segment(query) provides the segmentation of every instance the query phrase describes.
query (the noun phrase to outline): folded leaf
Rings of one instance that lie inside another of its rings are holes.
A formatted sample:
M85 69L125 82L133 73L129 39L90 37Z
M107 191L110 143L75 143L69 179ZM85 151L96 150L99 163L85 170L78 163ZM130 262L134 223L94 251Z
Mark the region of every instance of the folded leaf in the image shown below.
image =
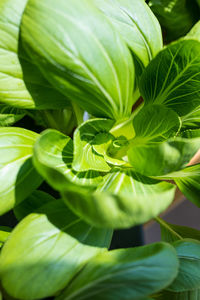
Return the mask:
M162 105L152 105L142 108L141 110L136 116L133 120L133 125L135 132L135 137L133 140L133 144L140 144L140 143L144 144L148 142L159 142L164 141L173 136L177 133L180 127L180 121L178 116L173 110L169 109Z
M102 138L105 137L106 141L112 140L112 135L108 133L112 127L114 123L112 120L102 119L93 119L87 121L77 128L74 135L74 155L72 167L77 171L84 171L93 170L103 172L108 172L110 169L109 165L106 162L103 156L99 154L94 150L93 145L100 145L103 143L97 138L100 137Z
M25 217L30 214L38 210L38 209L46 204L55 200L51 195L39 190L35 191L27 198L21 203L15 207L14 208L13 210L16 217L20 222L24 217Z
M26 113L24 110L22 110L12 107L2 104L0 104L0 126L4 127L5 126L10 126L24 117Z
M104 15L88 0L67 0L69 1L62 0L57 3L53 0L29 0L24 13L21 27L22 35L22 42L28 54L37 65L48 80L68 98L77 103L91 114L97 117L107 117L117 119L123 118L130 115L133 102L132 98L134 78L134 68L131 55L126 45L121 36L114 28Z
M146 67L150 61L162 48L162 38L160 26L157 20L145 2L140 0L98 0L92 0L99 8L109 19L115 27L120 33L131 50L136 58L142 65L142 67Z
M54 201L42 207L37 213L31 214L21 221L11 234L9 239L5 244L0 255L0 274L2 285L9 295L15 298L31 300L39 299L54 295L57 292L64 288L81 269L87 261L97 254L106 250L109 245L112 234L111 230L101 230L93 228L82 221L77 217L60 201Z
M157 55L152 61L143 73L140 84L140 90L146 104L162 104L174 110L179 116L183 116L193 111L196 107L200 105L200 90L199 86L200 78L200 58L199 54L200 50L200 42L193 40L182 40L168 46Z
M167 40L174 40L186 34L198 19L199 13L197 5L194 0L189 0L191 1L185 0L150 0L149 5L150 7L157 17L160 23L164 28L166 32L166 36Z
M169 140L165 142L152 145L150 144L140 145L136 145L131 148L128 152L128 158L130 163L133 167L135 171L139 172L147 176L154 176L163 178L167 177L171 177L174 175L168 174L179 170L184 167L188 164L190 160L200 148L200 138L193 138L189 139L183 138L178 137L178 138Z
M33 108L37 107L41 109L44 108L57 108L57 105L61 106L61 104L66 106L66 98L52 87L36 67L29 59L22 48L19 37L21 18L25 7L27 3L27 0L2 0L0 6L0 33L1 37L0 44L0 101L6 104L21 108ZM21 60L19 62L18 54Z
M77 172L72 168L73 156L73 142L71 138L55 130L45 130L35 144L34 149L34 154L33 158L34 164L38 171L47 181L51 185L56 189L60 191L67 189L70 184L78 188L78 185L84 186L87 188L91 187L92 189L96 186L102 181L102 177L99 173L95 171Z
M42 180L40 176L36 171L32 164L32 158L33 146L35 142L39 135L31 131L20 128L4 127L0 127L0 215L8 211L21 202L27 197L41 184Z
M127 228L131 226L143 223L158 215L168 207L173 200L175 190L175 186L169 183L150 179L134 172L130 169L117 169L105 176L103 181L99 184L97 189L93 193L93 194L80 187L78 189L71 187L61 192L65 201L70 208L88 222L98 227L117 228Z
M177 273L178 267L178 262L173 247L164 243L158 243L142 247L116 250L103 253L92 259L73 281L64 291L61 295L55 299L59 300L85 299L90 300L94 299L101 300L103 299L108 300L120 299L118 300L136 300L143 299L149 295L165 287L173 280Z

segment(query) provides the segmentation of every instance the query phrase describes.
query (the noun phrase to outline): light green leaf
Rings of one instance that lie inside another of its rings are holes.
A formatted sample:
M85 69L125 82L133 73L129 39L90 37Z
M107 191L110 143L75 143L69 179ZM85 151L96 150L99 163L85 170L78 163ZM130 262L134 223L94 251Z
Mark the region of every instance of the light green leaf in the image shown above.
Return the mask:
M167 290L175 292L179 292L188 291L200 288L200 242L195 240L189 239L185 239L183 240L174 242L174 246L177 252L177 253L180 263L178 275L172 284L168 287L167 286Z
M98 227L117 228L124 228L143 223L158 215L168 207L173 200L175 190L175 186L169 183L150 179L134 172L130 169L117 169L105 176L103 182L99 184L97 189L93 194L82 188L77 189L72 187L65 191L61 191L63 198L73 211L82 217L88 222Z
M15 207L14 208L14 213L17 219L20 221L25 217L31 213L32 213L36 211L42 206L50 202L55 201L55 198L51 196L51 195L39 190L35 191L27 198L21 203Z
M198 20L199 16L198 6L196 5L195 1L179 0L150 0L149 4L150 7L157 17L159 21L164 28L166 33L167 40L174 40L186 34L197 20Z
M60 0L58 3L53 0L29 0L24 13L21 27L23 44L28 53L31 58L37 65L48 80L68 98L77 103L91 114L97 117L107 117L116 119L120 119L130 115L133 102L132 98L134 78L134 68L131 55L126 45L121 36L103 14L88 0Z
M10 234L10 233L12 230L12 228L4 226L0 226L0 248L1 248L8 238Z
M159 142L164 141L170 137L174 136L178 131L180 127L180 121L178 116L173 110L169 109L162 105L152 105L143 108L136 116L133 120L133 125L135 132L135 137L132 141L133 144L137 144L151 142Z
M132 52L136 56L136 60L139 60L140 64L142 63L142 67L146 67L150 61L162 48L162 37L160 25L148 6L144 1L132 0L93 0L97 6L109 19L122 36Z
M174 110L179 116L183 116L193 111L196 107L200 105L200 55L199 57L200 49L200 42L193 40L182 40L168 46L155 57L143 73L140 84L140 90L146 104L162 104Z
M0 215L8 211L21 202L33 192L41 183L42 179L36 171L32 164L32 158L33 146L35 142L39 135L31 131L26 130L21 128L7 127L1 127L0 130Z
M193 239L198 240L200 241L200 231L193 228L188 227L184 226L175 225L167 222L160 218L155 218L155 220L159 223L161 230L161 234L162 240L167 242L171 243L175 241L184 239L185 238L189 238Z
M100 252L104 252L109 245L112 234L111 230L101 230L93 228L74 215L61 201L54 201L44 206L36 213L31 214L21 221L11 234L9 239L5 244L0 255L0 275L3 288L14 298L32 300L39 299L55 295L59 291L64 288L86 263L90 259L95 256Z
M22 110L9 106L2 104L0 104L0 126L2 127L6 126L10 126L24 117L26 113L24 110Z
M185 37L185 39L195 39L199 41L200 41L200 21L198 21L193 27L190 31ZM200 7L200 3L199 1L199 5Z
M200 106L197 106L195 109L181 118L182 122L182 127L185 128L199 128L200 126Z
M165 142L152 145L150 144L134 146L128 151L128 158L130 163L133 167L135 171L139 172L147 176L154 176L163 178L167 177L172 177L171 174L168 176L168 174L179 170L184 167L188 164L190 160L200 148L200 138L195 138L187 139L178 137L178 138L169 140Z
M67 189L69 185L75 185L78 189L78 185L80 185L93 188L98 185L101 181L102 177L99 173L95 171L79 172L74 171L72 167L73 157L73 142L71 138L55 130L46 130L35 143L33 160L36 167L38 171L47 181L51 185L58 190L62 190Z
M56 300L60 300L85 299L90 300L94 299L99 300L105 299L106 300L137 300L142 299L167 286L176 276L178 269L178 261L173 247L164 243L158 243L141 247L116 250L103 253L92 259L73 281Z
M0 101L6 104L21 108L33 108L37 107L42 108L55 108L58 104L60 105L64 103L66 106L66 98L54 89L43 76L33 63L29 61L25 54L19 41L19 35L21 19L24 9L27 3L27 0L1 0L0 7L0 37L1 35L0 44ZM20 57L20 61L19 62L18 53Z
M106 162L103 156L98 154L94 149L92 145L97 145L102 144L101 139L99 142L99 137L105 136L106 140L112 140L112 134L109 135L109 131L112 127L115 121L104 119L93 119L85 122L76 129L74 136L74 156L72 165L75 171L84 171L93 170L103 172L108 172L110 169L109 165Z

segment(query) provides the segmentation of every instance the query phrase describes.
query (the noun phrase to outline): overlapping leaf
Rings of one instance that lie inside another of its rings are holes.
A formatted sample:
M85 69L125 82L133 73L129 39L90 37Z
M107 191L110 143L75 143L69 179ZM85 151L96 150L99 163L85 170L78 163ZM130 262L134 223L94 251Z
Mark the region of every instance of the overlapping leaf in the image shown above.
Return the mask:
M26 112L23 110L22 110L12 107L2 104L0 104L0 125L1 127L13 125L13 124L21 119L25 116Z
M78 172L74 171L72 167L73 157L73 143L71 138L55 130L46 130L37 141L34 148L34 163L36 167L40 173L54 188L59 190L63 190L67 189L70 184L75 185L78 189L78 185L86 186L87 187L91 186L92 188L98 185L102 178L98 171L94 171Z
M169 206L173 199L175 190L175 186L166 182L161 182L154 180L133 172L131 169L116 169L104 177L104 179L93 194L88 192L84 189L78 188L80 189L71 188L65 191L60 190L64 199L71 209L86 220L88 222L98 227L117 228L124 228L143 223L158 215Z
M0 276L2 285L9 295L15 298L22 299L41 299L52 295L64 288L89 259L101 252L105 251L109 245L112 234L111 230L101 230L93 228L82 221L66 208L62 201L53 201L44 206L36 213L31 214L21 221L11 234L9 239L5 244L0 255Z
M179 116L183 116L193 111L196 107L200 105L200 90L199 86L200 78L200 58L199 54L200 50L200 43L196 40L182 40L168 46L155 57L144 72L141 80L140 89L142 95L145 101L145 104L163 104L177 112Z
M162 26L163 26L166 32L166 38L169 40L173 40L185 35L199 18L199 12L198 7L195 1L193 0L190 1L186 0L150 0L149 4L153 12L154 12Z
M24 13L21 27L23 44L29 55L31 60L35 62L49 81L66 96L77 103L85 110L97 117L122 118L128 116L131 112L133 102L132 98L134 78L134 67L131 55L126 45L121 36L114 28L104 15L88 0L70 0L68 1L62 0L57 3L52 0L30 0L27 5Z
M58 104L66 106L67 99L52 87L37 68L32 61L30 61L23 49L23 48L19 40L19 35L21 18L28 0L2 0L0 6L0 33L1 37L0 42L0 101L6 104L21 108L58 108ZM20 62L18 57L20 57Z
M157 243L157 244L134 248L116 250L101 254L91 260L68 287L64 291L61 295L55 299L59 300L85 299L90 300L94 299L101 300L113 300L117 299L122 300L137 300L142 299L163 288L169 284L177 274L178 266L178 262L173 247L163 243Z
M32 158L33 146L39 135L35 133L21 128L1 127L0 130L0 215L6 212L22 201L28 196L41 184L42 180L40 176L36 171L32 164Z
M119 31L136 58L143 67L146 67L150 61L162 48L162 38L160 26L157 20L147 5L144 1L120 0L108 0L110 1L102 0L94 0L94 2L100 9L109 19L118 31Z

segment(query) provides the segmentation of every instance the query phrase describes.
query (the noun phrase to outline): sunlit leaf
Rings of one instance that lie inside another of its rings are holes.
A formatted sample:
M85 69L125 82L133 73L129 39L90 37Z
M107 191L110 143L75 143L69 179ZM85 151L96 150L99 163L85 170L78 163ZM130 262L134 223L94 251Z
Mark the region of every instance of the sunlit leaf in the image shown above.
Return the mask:
M97 189L93 194L82 188L77 189L72 187L65 191L61 191L63 198L73 211L83 217L88 222L98 227L117 228L124 228L143 223L158 215L169 206L173 199L175 190L175 186L169 183L150 179L134 172L130 169L117 169L105 176L103 181L99 184Z
M10 233L12 230L12 228L4 226L0 226L0 248L1 248L8 238L10 234Z
M31 214L21 221L17 227L13 231L4 246L0 255L0 274L2 285L9 295L15 298L22 299L32 300L44 298L53 295L65 287L89 259L101 252L105 251L109 245L112 234L111 230L101 230L93 228L82 221L77 217L64 205L62 201L53 201L42 207L37 213Z
M0 213L1 215L11 209L22 201L34 191L41 183L42 179L36 171L32 164L32 158L33 146L35 142L39 135L31 131L20 128L4 127L0 127Z
M134 248L116 250L103 253L92 259L73 281L64 291L61 295L56 298L58 300L85 299L90 300L94 299L101 300L113 300L117 299L122 300L139 300L167 286L176 276L178 269L178 261L173 247L164 243L158 243L156 244Z
M183 168L188 164L190 160L200 148L200 138L193 138L189 139L183 138L177 137L179 138L169 140L165 142L152 145L151 144L139 145L135 145L128 151L128 155L129 161L133 167L135 171L139 172L142 174L149 176L166 177L164 176L175 171L179 171L182 167Z
M133 125L135 132L135 137L132 143L140 144L140 143L144 144L148 142L159 142L164 141L173 136L178 132L180 125L180 121L178 116L173 110L169 109L162 105L152 105L143 108L136 116L133 120Z
M29 0L23 16L21 28L22 34L22 42L32 61L34 61L48 80L58 89L72 101L77 103L85 110L97 117L106 117L118 119L128 116L131 112L133 102L132 98L134 78L134 68L131 55L126 45L121 36L103 14L88 0L62 0L57 3L53 0Z
M78 188L78 185L87 186L92 186L92 188L100 183L103 177L99 173L95 171L79 172L74 171L72 167L73 157L73 142L71 138L55 130L46 130L37 141L34 148L34 163L38 171L47 181L51 185L56 189L61 190L67 189L68 185L73 184Z
M12 107L2 104L0 104L0 125L1 127L13 125L13 124L21 119L25 116L26 112L23 110L22 110Z
M99 154L94 150L93 145L102 145L102 138L105 137L107 141L107 135L109 140L113 138L109 136L109 131L114 123L113 121L105 119L93 119L87 121L77 128L74 135L74 155L72 167L77 171L85 171L92 170L104 172L108 172L110 169L109 165L106 162L103 156ZM100 141L99 138L97 138L100 137Z

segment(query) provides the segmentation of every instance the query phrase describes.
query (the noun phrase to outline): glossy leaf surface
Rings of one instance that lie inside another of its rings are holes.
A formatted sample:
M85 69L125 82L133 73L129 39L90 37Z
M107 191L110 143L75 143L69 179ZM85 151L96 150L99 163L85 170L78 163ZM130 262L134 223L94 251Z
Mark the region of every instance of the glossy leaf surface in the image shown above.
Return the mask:
M27 5L24 13L21 27L23 44L29 55L41 70L47 79L68 98L77 103L85 110L97 117L107 117L117 119L125 117L131 114L133 85L134 81L134 67L131 55L125 43L118 32L113 27L104 15L89 1L70 0L68 1L62 0L57 3L52 0L30 0Z
M35 133L21 128L1 127L0 130L0 214L4 213L11 209L22 201L28 196L41 184L42 180L40 176L36 171L32 164L32 158L33 146L39 135Z
M140 90L146 104L163 104L177 112L179 116L185 115L194 110L200 103L200 90L199 86L200 78L200 58L199 54L200 50L200 42L193 40L182 40L168 46L157 55L148 66L143 74L140 86Z
M63 293L57 300L85 299L89 300L93 299L102 300L102 299L109 300L119 299L120 300L136 300L143 299L149 295L167 286L173 279L176 276L178 268L178 263L174 249L171 246L164 243L157 243L157 244L134 248L116 250L103 253L92 259Z
M47 297L53 295L67 285L73 277L84 265L87 261L100 252L105 251L105 248L109 245L112 234L110 230L101 230L93 228L74 215L61 201L54 201L44 206L36 213L31 214L21 221L11 234L9 239L5 244L0 255L0 275L3 287L12 297L22 299L38 299Z

